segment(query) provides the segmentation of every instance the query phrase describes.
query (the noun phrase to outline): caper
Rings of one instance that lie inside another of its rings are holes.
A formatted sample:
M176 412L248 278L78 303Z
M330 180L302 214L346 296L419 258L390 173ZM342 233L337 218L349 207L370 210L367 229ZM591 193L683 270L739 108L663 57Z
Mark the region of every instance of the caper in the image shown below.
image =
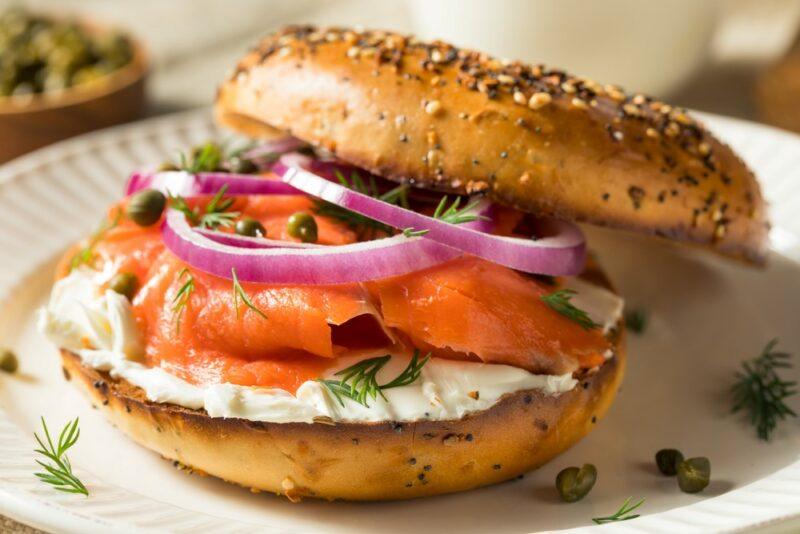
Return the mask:
M570 502L574 502L580 500L588 494L596 482L597 476L597 471L595 466L591 464L584 464L581 468L575 467L568 467L559 472L556 479L556 488L563 501Z
M677 467L680 462L684 460L684 458L681 452L675 449L660 449L655 456L655 460L659 470L663 474L669 476L674 476L677 472Z
M135 223L140 226L150 226L159 220L166 204L166 198L160 191L149 189L135 193L129 200L126 212L129 218Z
M229 159L226 163L228 170L233 173L244 174L251 174L256 172L258 168L252 160L238 156L236 156Z
M128 272L121 272L112 277L108 285L109 289L126 297L131 301L138 287L139 282L135 274Z
M212 142L194 147L191 152L192 162L192 172L213 172L218 170L223 158L223 150L219 144Z
M303 243L316 243L318 236L318 229L316 221L313 216L305 212L296 212L289 217L287 224L287 230L290 236L300 239Z
M240 235L254 237L262 237L266 236L266 230L260 222L252 218L244 218L236 222L235 228L235 232Z
M710 479L710 474L711 470L710 461L705 457L696 457L681 461L678 465L677 471L678 484L682 492L691 493L696 493L701 491L708 486Z
M179 166L171 162L163 162L157 169L158 172L177 171L181 170Z
M16 372L18 368L18 360L14 352L9 349L2 349L0 352L0 370L10 374Z

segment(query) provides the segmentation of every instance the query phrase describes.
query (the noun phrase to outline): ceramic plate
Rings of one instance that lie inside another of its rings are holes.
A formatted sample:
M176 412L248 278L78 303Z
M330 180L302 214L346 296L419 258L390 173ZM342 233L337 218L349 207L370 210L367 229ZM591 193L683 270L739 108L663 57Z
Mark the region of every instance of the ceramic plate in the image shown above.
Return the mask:
M62 531L110 531L235 532L259 529L277 533L317 531L450 532L520 532L592 527L591 518L613 513L626 497L645 498L640 518L609 526L624 532L730 531L787 520L800 514L800 421L783 423L770 444L758 441L752 428L731 413L730 386L741 360L757 355L769 339L780 337L779 347L800 357L800 152L800 138L776 130L713 116L704 117L712 130L735 147L757 172L772 204L773 244L769 267L758 271L697 250L621 233L591 230L590 242L631 307L647 310L651 322L643 336L629 336L629 371L620 395L608 416L589 437L545 467L519 480L461 494L404 502L361 504L305 501L298 505L268 494L254 494L209 477L185 474L153 453L135 445L108 424L63 377L56 350L35 332L35 310L44 303L51 284L54 260L71 243L93 228L109 202L119 197L127 173L141 164L161 161L178 150L217 136L207 109L139 123L69 140L0 167L0 345L13 347L22 361L18 375L0 377L0 513L46 529ZM58 493L34 479L33 433L42 414L53 428L80 415L82 436L70 456L91 494L88 498ZM654 467L653 454L662 447L679 447L686 455L710 457L714 480L703 493L692 495L679 492L674 479L661 476ZM565 466L594 462L600 474L591 496L575 504L560 503L552 486L556 473Z

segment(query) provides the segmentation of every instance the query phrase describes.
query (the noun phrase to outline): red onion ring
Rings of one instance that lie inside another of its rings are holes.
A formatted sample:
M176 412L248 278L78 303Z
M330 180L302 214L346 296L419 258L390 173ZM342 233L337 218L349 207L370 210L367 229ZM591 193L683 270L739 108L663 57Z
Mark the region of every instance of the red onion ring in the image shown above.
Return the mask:
M281 139L271 140L267 140L243 153L244 157L250 159L259 159L268 156L279 155L298 150L307 144L299 139L292 137L286 137Z
M260 248L318 248L324 246L312 243L301 243L290 241L275 240L264 237L259 237L243 236L238 234L222 232L203 228L196 227L192 229L207 238L218 243L238 247L255 249Z
M231 270L235 269L238 279L245 281L269 284L306 285L341 284L392 277L431 267L460 256L462 252L427 239L417 238L407 238L401 234L393 237L339 246L263 248L247 248L220 243L210 239L190 226L182 213L169 208L161 229L162 238L167 248L178 257L196 268L220 277L231 279Z
M304 192L399 229L412 228L416 230L426 230L425 239L449 246L492 262L525 272L552 275L576 275L582 271L585 260L585 240L579 228L573 224L561 221L549 220L544 225L554 234L534 239L525 239L493 235L480 232L463 225L455 225L390 204L340 185L316 174L296 166L289 167L282 160L273 165L273 171L282 176L283 181Z
M138 172L132 174L126 187L125 194L130 195L145 189L154 189L174 195L179 195L185 197L216 194L224 185L228 185L227 194L236 195L297 195L302 193L296 189L280 181L266 179L257 175L252 175L216 172L191 174L185 171L166 171L154 173Z

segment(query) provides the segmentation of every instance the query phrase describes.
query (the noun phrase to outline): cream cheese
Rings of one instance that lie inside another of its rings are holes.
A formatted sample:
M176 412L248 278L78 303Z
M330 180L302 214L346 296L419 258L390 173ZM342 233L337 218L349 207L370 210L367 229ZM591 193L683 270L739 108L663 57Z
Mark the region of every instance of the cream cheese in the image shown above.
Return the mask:
M110 373L112 377L123 378L143 390L150 401L170 403L194 409L204 409L212 417L234 418L281 423L294 422L310 423L319 418L328 418L334 421L398 421L458 419L469 413L490 408L505 394L528 389L539 390L548 395L556 395L571 390L578 382L569 375L537 375L513 366L448 360L436 358L429 361L422 370L420 378L412 384L383 391L385 396L370 400L367 407L345 397L340 404L319 381L304 382L294 395L282 389L241 386L227 383L203 386L194 385L159 367L151 368L140 363L145 348L135 324L130 304L126 298L109 290L100 290L106 275L81 267L56 283L47 306L40 311L39 328L53 343L77 353L87 366ZM606 290L578 280L572 280L569 285L579 292L572 301L586 309L593 320L609 328L618 322L622 309L622 299ZM409 363L409 355L395 354L378 375L378 382L383 383L398 375ZM329 378L338 370L348 367L364 357L341 358L338 367L326 371Z

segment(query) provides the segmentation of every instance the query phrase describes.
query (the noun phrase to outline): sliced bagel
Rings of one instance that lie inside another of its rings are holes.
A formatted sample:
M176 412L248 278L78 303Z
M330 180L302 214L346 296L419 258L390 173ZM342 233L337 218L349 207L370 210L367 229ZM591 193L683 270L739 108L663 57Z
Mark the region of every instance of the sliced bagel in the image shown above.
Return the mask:
M67 350L61 351L65 375L81 387L109 421L142 445L173 461L245 487L282 494L294 501L304 497L367 501L412 498L467 490L514 478L549 461L588 434L608 410L622 382L625 366L625 327L621 320L609 334L614 355L598 368L578 376L579 383L568 392L553 396L534 389L507 394L489 409L475 412L457 420L422 420L411 422L334 422L327 419L312 423L276 423L209 417L205 411L149 401L143 390L130 383L84 365L77 355ZM613 291L613 286L596 262L591 258L581 278Z
M720 142L684 111L642 95L627 95L619 89L549 68L499 60L482 53L459 49L442 42L422 42L408 36L382 31L357 31L289 26L270 36L241 60L232 76L219 89L215 112L221 122L249 134L278 129L335 153L340 158L382 176L430 188L463 193L486 193L494 200L534 213L664 236L699 243L730 256L760 263L765 257L768 226L764 201L752 172L730 148Z
M412 498L461 491L511 479L542 465L584 437L608 409L618 389L624 370L624 353L619 347L615 356L592 375L583 377L575 389L557 396L546 395L536 389L506 395L491 408L457 420L398 423L270 423L209 417L204 411L148 401L141 389L84 365L76 354L62 349L64 372L89 395L92 401L112 423L138 443L184 465L249 488L282 494L294 501L306 497L368 501Z

